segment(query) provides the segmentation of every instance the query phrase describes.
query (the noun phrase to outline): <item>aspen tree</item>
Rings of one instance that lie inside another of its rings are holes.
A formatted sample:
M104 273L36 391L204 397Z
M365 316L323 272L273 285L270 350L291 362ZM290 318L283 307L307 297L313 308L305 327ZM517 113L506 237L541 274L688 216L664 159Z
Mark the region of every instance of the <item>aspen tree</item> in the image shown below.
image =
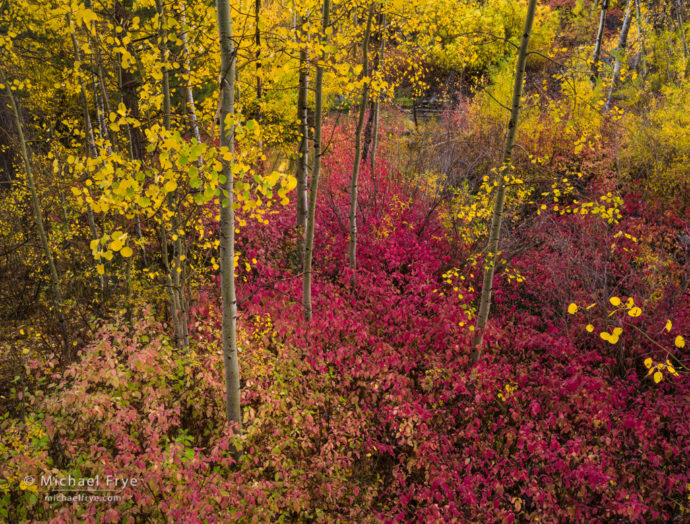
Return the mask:
M189 338L187 322L187 307L182 284L182 276L183 268L182 255L184 251L183 244L183 238L178 231L180 225L176 216L172 222L172 229L174 236L174 249L171 266L168 245L168 233L162 219L160 224L161 252L170 305L170 311L175 337L175 342L178 347L185 347L189 345ZM166 132L171 131L171 107L170 76L168 68L167 25L166 12L162 0L155 0L158 13L159 50L162 67L163 123ZM174 201L177 197L177 190L167 197Z
M111 139L108 127L105 121L105 115L110 114L110 105L105 78L101 48L98 38L98 32L96 28L95 22L92 21L86 32L89 46L92 55L95 55L95 62L96 74L95 79L98 83L98 90L100 90L101 106L101 112L99 115L99 124L101 127L102 138L109 140ZM91 0L85 1L85 7L89 9L93 9ZM115 146L117 146L117 142L112 140ZM97 91L96 86L93 91Z
M222 309L222 333L226 394L226 419L241 428L240 386L236 331L237 309L234 269L235 245L235 223L233 205L233 182L232 161L225 158L222 161L222 174L225 179L222 184L219 197L220 213L220 254ZM220 130L220 145L228 150L230 155L234 156L234 131L236 59L233 37L229 0L216 0L218 30L220 41L221 62L219 104Z
M372 21L374 10L374 4L370 4L362 48L362 76L364 83L357 124L355 135L355 151L350 190L349 233L349 248L348 252L350 269L356 270L357 223L357 213L358 181L362 156L362 133L366 110L369 100L369 94L370 86L368 52Z
M309 190L308 211L305 234L303 273L303 307L305 320L310 321L312 317L312 268L316 202L321 165L322 145L321 141L322 131L323 83L324 67L321 61L325 59L325 50L322 49L320 60L316 68L315 91L315 124L313 145L314 153L312 176ZM323 31L322 46L327 45L330 26L330 0L324 0L322 14L322 27Z
M684 59L686 63L685 74L690 70L690 52L685 34L685 26L682 15L682 7L681 0L676 0L676 10L677 18L679 29L679 34L681 41L683 52Z
M63 298L57 269L44 225L42 213L27 147L18 107L13 92L5 77L4 71L0 70L0 81L4 86L9 99L26 174L28 184L30 192L34 218L37 227L42 248L49 268L53 303L61 330L66 358L69 358L70 347L63 307Z
M599 22L591 66L591 75L590 77L593 84L596 84L599 78L599 64L601 53L605 24L606 16L608 8L609 0L601 0L601 5Z
M646 77L648 72L647 60L646 55L647 55L645 39L646 41L644 26L644 22L643 18L640 4L640 0L634 0L635 4L636 14L636 18L638 30L641 49L640 50L640 57L642 65L642 77L643 81Z
M471 359L472 363L476 363L480 355L483 338L491 304L491 297L495 268L499 259L498 249L507 187L506 176L510 169L513 149L518 125L524 74L530 37L535 16L536 6L536 0L529 0L523 33L518 53L514 79L510 118L507 127L501 168L498 173L497 190L492 215L482 287L479 309L475 329Z
M362 151L362 162L369 161L371 167L369 172L374 173L376 151L378 143L378 130L380 114L380 96L375 96L370 102L370 110L364 132L364 143ZM378 28L376 33L375 40L378 44L377 51L372 64L371 73L377 72L384 60L385 44L385 39L383 33L385 22L385 14L382 5L379 3Z
M80 90L80 94L88 154L93 160L98 157L90 115L86 90L83 78L79 77ZM78 42L76 36L76 32L73 26L71 16L68 15L68 27L70 34L76 62L80 68L81 60ZM89 227L93 240L97 240L99 235L95 220L93 211L90 206L87 209L87 219ZM105 282L104 275L99 274L99 281L102 292L105 292Z
M373 108L373 123L371 135L370 168L372 175L374 174L375 170L379 128L380 114L380 109L381 101L379 96L377 96L374 101ZM379 69L383 63L385 56L385 35L383 33L386 21L386 17L385 13L381 13L381 19L380 48L377 57L377 69Z
M182 48L184 59L182 66L183 77L185 80L184 87L188 114L189 112L190 125L193 135L197 142L201 143L201 139L195 101L191 83L191 60L187 34L186 9L186 3L182 1L181 10L181 23L182 29L181 36ZM203 157L201 154L195 162L196 167L201 173L203 170Z
M614 93L618 83L622 66L622 61L624 57L627 44L627 40L632 18L632 0L628 0L626 6L624 18L615 55L615 60L611 84L605 106L605 111L607 114L610 109Z
M308 190L309 144L308 101L309 77L309 54L307 44L307 35L303 27L305 21L302 16L298 16L296 24L296 40L299 44L299 85L297 109L300 132L299 155L296 173L297 185L296 205L297 209L297 224L299 239L299 253L303 259L304 239L308 204L307 199Z

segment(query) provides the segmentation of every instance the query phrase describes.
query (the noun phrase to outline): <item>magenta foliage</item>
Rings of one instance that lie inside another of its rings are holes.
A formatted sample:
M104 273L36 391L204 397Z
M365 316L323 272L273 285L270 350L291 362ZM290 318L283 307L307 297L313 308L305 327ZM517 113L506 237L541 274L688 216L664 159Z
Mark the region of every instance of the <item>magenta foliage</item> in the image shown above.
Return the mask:
M689 479L690 426L687 420L688 374L653 384L641 362L647 355L662 358L661 350L628 326L616 347L583 330L586 322L606 330L621 318L608 316L608 296L634 297L646 310L639 319L624 318L663 344L690 329L690 306L675 282L656 283L645 271L643 243L666 242L676 226L672 218L652 225L654 212L631 207L619 229L634 235L651 228L655 237L637 243L622 240L612 255L610 248L616 229L593 217L548 217L548 228L534 227L521 233L528 249L511 262L528 280L520 285L498 276L495 309L487 332L485 357L473 368L469 367L470 324L466 311L474 301L480 275L449 242L435 211L435 202L380 159L374 175L363 165L357 274L353 286L347 264L347 188L353 153L339 145L345 130L335 129L318 201L315 250L314 319L308 326L302 320L293 207L279 208L266 226L250 221L237 240L245 260L257 259L248 270L240 263L239 286L245 436L234 439L222 426L222 380L217 289L202 291L192 312L196 352L181 360L160 337L161 328L143 318L135 328L111 327L101 333L103 340L86 349L81 362L67 373L65 391L48 405L49 418L70 417L75 421L65 438L69 454L88 458L91 472L127 474L144 479L148 490L130 492L130 502L114 506L106 513L67 506L53 512L56 521L135 518L181 522L284 519L407 522L558 522L659 521L681 516ZM565 314L568 302L597 303L586 319ZM244 456L236 464L230 453L233 442L243 442ZM459 268L450 285L442 275L452 268ZM674 320L673 332L662 335L666 318Z
M270 246L285 246L278 239L288 237L292 211L285 209L271 227L246 231L247 252L262 261L242 292L254 294L245 314L271 314L284 342L301 350L310 377L328 373L336 376L338 394L351 401L348 407L373 463L366 462L383 480L377 496L378 515L385 520L455 520L510 521L530 515L556 521L666 519L680 514L680 505L687 494L690 427L684 417L688 392L688 374L656 386L645 379L644 356L662 354L638 333L628 329L617 348L586 332L583 321L564 314L569 301L601 304L588 314L599 330L614 326L606 308L609 295L632 296L648 305L636 325L668 345L671 338L656 337L666 317L675 320L674 333L689 333L690 306L671 283L665 286L661 302L649 299L653 292L645 278L640 246L622 238L615 252L609 250L618 229L639 236L643 228L630 208L621 226L608 226L596 217L550 217L549 228L525 231L523 242L536 246L513 261L528 279L524 285L498 281L495 313L488 334L488 357L473 371L467 367L470 334L463 306L474 296L461 281L462 301L443 287L441 274L452 266L463 267L462 253L452 253L430 205L419 196L410 202L414 190L382 166L374 180L365 169L361 200L359 268L354 289L346 266L347 180L351 161L347 153L335 152L325 159L328 172L317 212L316 274L314 288L315 318L309 327L299 322L300 279L282 280L258 289L285 273L274 261L286 258ZM333 436L353 428L336 428L325 418L317 421ZM666 222L657 233L650 222L643 225L661 237L679 225Z

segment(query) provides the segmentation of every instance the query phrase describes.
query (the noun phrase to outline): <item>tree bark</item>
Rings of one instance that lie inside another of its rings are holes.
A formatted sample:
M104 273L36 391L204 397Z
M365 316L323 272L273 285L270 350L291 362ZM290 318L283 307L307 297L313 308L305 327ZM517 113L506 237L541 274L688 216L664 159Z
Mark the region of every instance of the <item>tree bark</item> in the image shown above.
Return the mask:
M297 38L300 45L299 72L299 87L297 108L300 131L299 155L296 174L297 182L297 196L296 200L297 212L297 225L299 240L299 253L304 259L304 234L306 226L307 208L309 157L308 87L309 83L309 55L305 40L307 35L301 28L304 21L300 16L297 23L300 27L298 30L300 34Z
M35 221L39 234L40 241L49 267L53 303L63 339L63 345L66 359L69 360L71 350L63 308L63 298L57 269L44 225L42 212L39 200L22 125L17 104L10 86L5 77L4 72L0 68L0 82L5 85L5 89L9 98L20 147L21 155L23 160L30 192Z
M640 0L634 0L635 4L636 12L636 17L641 47L640 52L640 56L642 67L642 80L644 81L647 75L648 71L647 61L646 57L647 53L646 48L646 39L644 27L644 22L641 10Z
M187 105L187 109L189 113L190 125L193 135L197 142L201 143L201 138L195 102L191 81L191 58L185 26L186 26L186 3L182 2L181 23L182 28L181 37L184 59L182 70L185 81L185 92ZM203 170L203 157L200 155L195 164L201 173Z
M373 174L375 170L376 153L378 144L378 133L380 113L380 100L377 95L370 103L370 111L365 128L364 135L364 141L362 157L363 162L369 160L370 166L370 172ZM385 13L379 12L379 30L377 36L378 50L373 62L372 73L379 70L384 59L385 51L385 38L383 33L385 24ZM382 8L379 3L380 9Z
M599 78L599 63L601 55L601 51L605 27L605 23L609 0L601 0L601 6L599 24L596 38L591 67L591 73L590 78L593 84L596 84Z
M478 314L475 329L471 359L472 363L476 363L480 355L483 337L490 310L495 268L499 258L498 249L507 187L505 178L510 169L512 154L518 125L525 67L530 36L535 15L536 5L536 0L529 0L524 29L517 59L514 82L510 119L508 123L503 153L502 166L498 174L498 186L492 215L492 219L487 250L487 260L483 278L482 289Z
M682 14L682 7L681 0L676 0L676 10L681 42L682 43L683 53L684 59L686 63L686 76L688 70L690 67L690 61L688 60L690 56L690 52L688 48L687 40L685 34L685 28L683 19Z
M231 161L222 160L222 173L225 178L219 198L220 212L220 253L222 309L222 333L226 391L226 420L241 427L240 384L236 334L237 310L234 269L234 240L235 225L233 205L233 177ZM229 149L230 153L234 155L234 121L227 126L226 117L234 118L235 106L236 53L234 47L229 0L216 0L217 16L221 56L219 113L220 117L220 145Z
M80 93L86 138L88 155L94 160L99 156L96 147L92 124L89 111L86 89L83 79L80 78ZM80 66L81 60L78 42L76 38L76 31L72 26L71 16L68 15L68 25L76 61ZM92 238L94 240L99 240L99 235L94 216L93 211L89 205L87 208L87 219ZM105 279L103 275L99 275L99 280L101 292L105 294Z
M632 18L632 0L628 0L626 6L625 14L617 48L615 54L615 60L611 84L605 106L605 112L608 113L610 109L613 96L619 80L622 63L627 45L627 40Z
M174 214L171 229L175 238L172 261L172 265L170 261L168 243L168 233L162 219L160 226L161 248L161 255L166 276L166 287L168 291L173 328L175 333L175 343L177 347L185 347L189 345L189 340L187 314L187 303L181 276L185 265L181 256L184 252L183 235L179 234L179 212ZM171 130L171 99L169 73L167 65L168 56L166 18L165 8L162 0L156 0L159 24L158 30L160 57L162 68L163 116L163 125L167 132ZM166 197L171 207L176 207L178 193L176 189L172 194Z
M316 202L321 165L322 146L321 142L322 128L323 94L323 77L324 69L322 64L318 63L316 68L315 91L315 125L313 145L314 155L311 182L309 190L308 213L306 225L303 270L303 309L305 321L310 321L312 317L312 268ZM326 31L330 24L330 0L324 0L323 4L322 19L323 36L322 41L324 45L329 41ZM325 59L325 51L319 59Z
M374 4L370 4L362 48L362 75L364 83L355 136L355 151L350 190L350 202L349 223L350 227L349 236L349 267L354 271L356 270L357 220L358 180L362 158L362 131L367 107L369 100L370 79L368 78L369 72L368 50L371 31L371 27L374 9Z

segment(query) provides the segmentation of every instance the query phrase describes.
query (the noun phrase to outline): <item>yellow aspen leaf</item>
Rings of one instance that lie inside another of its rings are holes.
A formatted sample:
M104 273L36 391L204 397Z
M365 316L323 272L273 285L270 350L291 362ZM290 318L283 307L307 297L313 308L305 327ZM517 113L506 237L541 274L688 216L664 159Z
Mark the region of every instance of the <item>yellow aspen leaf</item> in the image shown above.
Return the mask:
M675 338L674 345L679 348L684 348L685 346L685 341L683 336L679 335Z
M568 307L568 313L571 314L576 314L578 310L578 307L575 303L571 303Z
M621 302L620 298L614 296L610 298L610 303L614 306L616 307L620 305L621 303Z
M647 369L650 369L652 365L653 362L651 358L648 358L644 360L644 364Z
M177 187L177 183L173 180L169 180L164 186L164 190L169 193L174 191Z
M654 381L655 383L659 383L662 379L663 378L663 374L659 371L656 371L653 376Z
M614 337L618 337L622 332L623 331L622 328L618 327L616 327L615 329L614 327L613 333L612 333Z
M600 336L603 340L608 341L610 340L611 336L608 332L602 332L601 331Z
M123 257L128 258L132 256L133 252L133 251L130 246L126 246L121 249L120 253Z
M633 318L638 317L641 315L641 310L639 307L635 306L628 311L628 315Z
M104 264L98 264L97 267L97 271L99 275L103 275L104 273Z
M590 324L589 323L586 327L586 331L590 333L592 333L594 330L594 326Z
M667 320L665 326L666 331L669 332L671 331L672 327L672 322L669 320Z
M634 299L631 297L629 297L626 302L626 307L629 309L633 307L634 305Z
M123 244L122 240L118 239L112 241L109 245L109 249L116 252L121 250L123 246Z

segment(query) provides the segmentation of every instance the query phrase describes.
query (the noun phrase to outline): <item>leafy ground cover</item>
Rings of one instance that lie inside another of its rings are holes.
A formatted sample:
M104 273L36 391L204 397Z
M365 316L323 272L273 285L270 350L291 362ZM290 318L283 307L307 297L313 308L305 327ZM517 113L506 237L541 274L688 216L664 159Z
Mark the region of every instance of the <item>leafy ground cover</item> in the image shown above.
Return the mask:
M598 216L546 211L514 233L526 246L498 278L484 356L474 368L469 365L470 313L481 279L480 265L444 222L437 189L401 173L385 161L362 176L359 269L355 276L346 269L348 182L352 159L336 138L324 162L327 173L317 211L314 317L309 326L302 321L293 209L277 206L266 225L250 220L238 239L238 249L251 264L238 267L244 434L234 436L223 420L223 383L217 285L213 282L198 293L191 314L191 349L174 349L167 330L145 306L128 319L122 314L105 323L69 369L55 374L56 363L26 357L27 378L21 395L24 423L3 425L1 519L70 522L384 521L388 522L655 521L685 518L689 487L690 428L686 410L690 387L682 334L690 332L690 310L684 290L683 252L675 236L683 217L656 209L633 193L624 195L620 222L612 224ZM37 484L41 476L115 476L139 479L122 491L120 501L99 504L47 500Z

